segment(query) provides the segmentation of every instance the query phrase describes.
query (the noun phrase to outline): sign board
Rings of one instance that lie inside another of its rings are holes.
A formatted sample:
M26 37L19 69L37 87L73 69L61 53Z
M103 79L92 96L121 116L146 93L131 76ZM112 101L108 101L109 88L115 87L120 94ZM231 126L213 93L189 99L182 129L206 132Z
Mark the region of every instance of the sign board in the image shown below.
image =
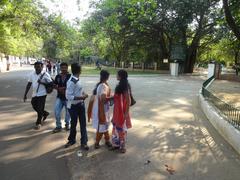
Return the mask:
M163 59L163 63L168 63L168 59Z
M177 60L184 61L185 59L185 52L184 48L185 49L182 44L178 43L179 44L174 44L171 51L171 60Z

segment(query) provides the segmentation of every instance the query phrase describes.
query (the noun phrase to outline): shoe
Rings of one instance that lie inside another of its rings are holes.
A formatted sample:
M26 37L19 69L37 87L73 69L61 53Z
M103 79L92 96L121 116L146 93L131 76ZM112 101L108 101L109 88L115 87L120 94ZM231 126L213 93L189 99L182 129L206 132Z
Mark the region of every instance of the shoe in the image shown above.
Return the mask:
M44 122L47 118L49 116L49 112L46 112L43 116L42 122L43 121Z
M69 142L67 143L66 143L64 147L67 148L75 144L76 142L67 141Z
M89 149L88 145L86 144L82 144L81 147L81 149L88 151Z
M37 124L34 128L35 130L39 130L41 128L41 124Z
M120 152L122 153L126 153L126 148L120 148Z
M65 128L66 131L69 131L70 129L69 125L66 125Z
M111 142L107 141L106 143L105 141L105 145L109 148L113 147L112 146Z
M117 147L113 146L109 148L110 151L114 151L119 149L119 147Z
M53 133L56 133L61 132L62 128L60 128L56 127L53 131Z
M99 143L95 143L94 145L95 149L99 149L100 147Z

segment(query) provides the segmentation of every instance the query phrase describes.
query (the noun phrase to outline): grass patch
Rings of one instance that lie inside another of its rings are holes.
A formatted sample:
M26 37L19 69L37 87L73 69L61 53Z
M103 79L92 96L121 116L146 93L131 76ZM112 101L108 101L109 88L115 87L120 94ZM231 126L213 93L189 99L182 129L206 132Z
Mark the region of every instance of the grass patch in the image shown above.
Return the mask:
M101 70L98 70L94 67L87 66L83 66L82 69L82 75L99 75L100 71ZM133 75L150 75L159 74L159 72L147 71L136 70L132 71L133 70L127 70L128 74ZM103 67L102 69L106 70L111 74L117 74L118 69L117 69L110 67Z

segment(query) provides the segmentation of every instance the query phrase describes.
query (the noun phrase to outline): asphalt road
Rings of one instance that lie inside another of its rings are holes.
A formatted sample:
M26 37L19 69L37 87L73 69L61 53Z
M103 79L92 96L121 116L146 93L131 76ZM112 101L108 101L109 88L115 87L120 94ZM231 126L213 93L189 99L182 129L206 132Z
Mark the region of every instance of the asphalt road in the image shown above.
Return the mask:
M54 127L53 107L55 98L55 92L47 97L47 108L51 114L49 119L40 131L32 130L36 119L36 115L31 106L30 101L30 95L27 103L23 103L22 98L27 80L27 76L32 69L29 68L24 70L14 71L7 73L0 74L0 179L3 180L57 180L80 179L93 180L97 179L102 180L116 180L120 179L127 180L149 180L153 179L160 180L238 180L240 176L240 157L231 147L216 131L199 108L198 99L198 92L203 81L202 77L197 77L183 76L174 78L167 75L151 76L133 76L129 78L137 103L131 108L133 128L128 131L127 153L123 154L109 151L102 146L98 151L93 148L95 132L90 123L88 125L88 132L90 149L88 153L84 152L79 157L79 131L77 135L78 139L77 144L67 150L62 147L66 142L68 133L64 132L53 134L51 132ZM97 77L88 76L81 79L89 94L99 78ZM109 82L113 89L116 83L115 75L112 75Z
M53 113L52 113L54 101L54 93L47 98L47 108L51 113L50 117L43 127L40 131L33 130L34 124L36 119L36 115L33 111L30 103L31 93L30 91L28 101L24 104L22 99L27 81L27 76L31 71L32 67L22 70L9 72L0 74L0 179L3 180L60 180L66 180L70 179L70 175L65 156L66 151L63 149L63 145L66 141L66 137L67 133L52 134L52 130L54 127Z

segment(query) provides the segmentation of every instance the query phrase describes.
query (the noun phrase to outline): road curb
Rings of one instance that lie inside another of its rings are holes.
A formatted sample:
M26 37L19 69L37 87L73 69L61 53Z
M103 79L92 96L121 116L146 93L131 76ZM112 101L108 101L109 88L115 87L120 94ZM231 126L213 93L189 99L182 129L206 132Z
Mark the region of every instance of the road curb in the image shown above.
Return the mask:
M220 111L217 109L203 97L202 93L199 93L199 100L201 108L207 117L210 122L224 139L240 154L240 131L238 130L234 127L227 121L226 117L222 116Z

